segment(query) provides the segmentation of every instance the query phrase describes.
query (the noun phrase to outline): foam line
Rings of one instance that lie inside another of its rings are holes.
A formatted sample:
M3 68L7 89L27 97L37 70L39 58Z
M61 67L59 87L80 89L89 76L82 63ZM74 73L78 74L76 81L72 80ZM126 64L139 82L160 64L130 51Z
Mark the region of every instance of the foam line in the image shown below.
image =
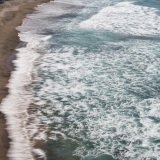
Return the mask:
M144 36L155 35L159 35L160 31L159 22L160 24L160 18L157 14L158 10L154 8L141 6L135 5L133 3L129 2L120 2L122 3L118 3L115 5L106 7L100 10L98 13L94 15L90 18L80 23L80 27L88 29L105 30L110 31L114 33L120 33L129 35Z
M44 159L45 159L45 155L43 151L39 149L34 149L35 141L39 139L45 141L46 139L44 128L40 134L37 133L37 137L31 141L31 139L38 130L38 122L36 121L32 124L28 124L30 116L28 112L28 108L33 101L33 95L31 89L31 85L33 78L33 70L35 66L35 61L40 55L36 48L40 48L45 41L51 37L49 36L39 36L35 33L29 32L25 32L21 31L19 35L21 41L26 42L26 46L20 46L15 50L17 59L13 61L14 65L17 68L12 73L9 82L7 86L9 90L9 94L4 98L0 107L0 111L4 113L6 117L7 121L7 129L9 133L9 136L11 140L10 144L10 148L8 152L8 157L13 160L34 160L34 155L37 154L39 155L36 155Z
M28 117L27 109L30 104L32 101L32 95L29 86L31 84L32 80L32 71L34 66L33 65L34 61L38 58L38 54L35 53L31 48L28 47L24 48L18 49L17 60L13 61L16 66L16 71L13 71L11 77L7 86L9 89L9 93L7 97L2 101L1 110L6 116L7 118L7 129L9 133L9 137L12 139L10 148L8 155L12 160L28 160L28 159L32 160L34 159L32 153L32 145L29 138L26 128L26 125Z

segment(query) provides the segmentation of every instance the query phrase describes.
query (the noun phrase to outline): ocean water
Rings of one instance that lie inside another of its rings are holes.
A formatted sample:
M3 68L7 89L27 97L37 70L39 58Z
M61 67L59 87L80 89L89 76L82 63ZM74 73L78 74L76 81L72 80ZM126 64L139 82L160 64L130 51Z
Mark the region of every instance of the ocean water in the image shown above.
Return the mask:
M38 159L57 160L160 160L160 48L160 0L154 0L59 0L55 0L37 7L34 13L27 16L22 25L16 28L20 31L21 47L17 48L17 58L14 62L16 69L12 74L9 85L10 93L4 100L2 104L1 109L7 116L8 129L12 140L9 157L14 160L22 160L35 159L34 155L37 154ZM44 145L37 145L42 141Z

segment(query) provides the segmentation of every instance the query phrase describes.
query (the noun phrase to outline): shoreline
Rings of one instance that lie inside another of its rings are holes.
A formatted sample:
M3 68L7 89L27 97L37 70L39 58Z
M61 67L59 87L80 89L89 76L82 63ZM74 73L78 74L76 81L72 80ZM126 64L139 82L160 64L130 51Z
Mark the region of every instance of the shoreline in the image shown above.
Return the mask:
M11 1L5 1L5 3L4 4L0 4L0 33L1 37L0 42L0 103L2 102L3 98L5 98L8 93L8 90L6 86L10 77L10 72L7 68L6 65L7 59L11 56L13 51L17 47L20 42L18 35L18 31L14 28L21 25L22 24L22 20L26 17L27 14L31 14L36 6L46 2L49 2L51 0L28 0L27 2L24 0L13 0ZM6 130L6 123L5 116L1 111L0 113L0 160L8 160L7 154L9 147L10 140L9 140L7 131Z

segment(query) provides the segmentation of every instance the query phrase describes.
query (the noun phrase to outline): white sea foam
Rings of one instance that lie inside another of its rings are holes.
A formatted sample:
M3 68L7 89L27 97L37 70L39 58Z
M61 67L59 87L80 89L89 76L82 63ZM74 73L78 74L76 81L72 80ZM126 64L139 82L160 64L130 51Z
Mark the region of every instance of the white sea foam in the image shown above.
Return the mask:
M36 156L37 154L39 158L44 160L48 160L47 159L46 155L44 151L40 149L33 149L33 152Z
M32 96L31 91L27 89L31 83L32 77L33 62L37 59L38 55L29 47L25 46L27 47L25 48L18 49L19 53L17 54L18 58L13 63L17 66L16 71L12 72L11 77L7 86L9 89L9 95L2 101L1 110L6 116L7 118L7 129L9 133L9 136L11 139L10 149L8 155L11 159L16 160L24 160L33 159L32 152L32 148L28 134L26 129L26 125L28 118L27 108L32 102Z
M7 120L7 131L8 129L10 139L11 139L9 151L7 155L10 159L15 160L34 160L34 154L37 154L38 157L45 159L45 154L39 149L32 149L37 140L41 140L46 141L45 127L37 126L40 125L38 120L32 118L35 116L28 114L28 108L33 102L33 97L31 89L31 85L33 77L33 70L35 63L36 59L40 56L39 52L40 48L45 41L51 37L47 36L37 35L33 30L26 32L20 33L19 36L21 41L26 42L26 45L15 50L19 53L16 54L17 58L14 62L15 67L16 65L16 70L12 72L9 82L7 86L9 89L9 93L6 97L2 102L0 109L5 115ZM34 137L34 134L38 135ZM31 123L28 124L29 120ZM40 133L40 128L42 129ZM34 110L34 106L32 109ZM31 142L31 138L33 138L32 140ZM17 28L20 29L21 27Z
M61 49L53 50L46 53L39 65L39 76L36 76L37 86L40 86L36 96L37 105L41 105L41 110L39 114L40 119L45 123L53 127L49 136L49 140L66 142L66 143L78 141L78 145L73 152L73 155L86 159L89 157L97 157L100 155L112 155L116 158L123 160L138 160L155 158L159 159L159 145L153 142L159 139L159 133L160 125L155 121L159 119L159 107L160 100L156 89L155 88L158 84L156 80L159 73L157 66L159 63L155 53L159 53L158 44L150 41L130 40L130 41L117 43L115 44L122 45L126 50L130 45L130 49L123 53L124 50L113 50L113 52L108 52L104 49L102 53L92 53L85 54L83 48L77 49L79 54L74 56L74 48L71 47L61 46ZM153 70L148 69L152 66ZM89 148L90 144L93 147ZM153 116L156 120L152 119ZM131 45L133 43L136 45ZM142 98L146 96L147 98Z
M140 36L159 35L160 31L160 25L159 27L160 21L160 17L157 13L158 10L154 8L142 6L134 5L133 3L129 2L120 2L122 3L118 3L115 5L106 7L101 10L96 14L89 19L85 20L80 23L80 27L88 29L92 29L105 30L115 33L129 34L134 35Z
M64 154L65 160L71 152L71 159L76 156L82 159L94 158L99 156L108 154L123 160L138 160L155 158L159 159L159 153L160 145L154 141L159 140L159 131L160 127L159 122L159 103L160 103L158 90L159 82L159 42L150 40L130 39L126 41L112 39L112 41L104 39L107 35L96 32L83 32L79 34L80 29L76 26L78 30L78 36L73 31L74 23L70 24L71 28L67 26L68 21L58 20L50 15L54 14L58 17L66 13L70 13L72 0L66 0L63 5L53 2L49 5L41 6L36 15L30 15L23 23L24 27L17 27L23 32L20 36L22 41L28 42L26 47L19 49L18 58L15 62L19 69L13 73L9 85L10 93L3 102L2 109L8 116L9 131L13 134L13 142L9 156L14 159L18 156L20 160L33 159L32 153L37 153L41 158L46 159L44 152L38 149L33 149L29 139L33 134L37 133L38 125L40 126L41 122L50 127L49 139L53 149L59 149L59 151L54 153L59 155ZM137 6L131 3L124 2L103 9L89 20L83 21L79 26L83 28L108 30L112 32L136 35L155 35L159 33L155 28L159 22L159 19L155 9L141 6ZM34 79L34 100L39 109L36 113L37 119L32 115L27 114L28 105L33 101L31 91L29 86L32 80L33 63L39 55L38 52L44 52L44 55L38 63ZM49 36L39 35L36 33L44 29L54 30L58 29L58 37L62 28L64 26L63 34L58 38ZM140 23L144 20L143 15L150 19L151 21L155 18L151 31L148 27L148 22ZM33 141L39 139L46 140L46 135L43 126L40 134L35 137ZM44 50L41 47L49 37L50 45L55 47ZM124 21L130 20L130 16L134 21L124 27ZM26 124L27 119L32 118L34 119L31 125ZM138 25L144 25L144 31L138 30ZM54 144L63 145L59 148ZM63 152L65 147L67 145L67 151ZM97 36L100 41L94 40ZM27 130L22 129L23 124ZM15 102L12 107L10 102ZM64 7L69 9L64 11ZM56 10L53 9L53 3L55 8ZM76 21L80 21L81 17ZM35 17L38 21L34 21ZM63 38L67 35L67 39ZM93 40L93 44L89 42ZM115 29L117 25L119 28ZM44 15L41 11L45 12Z

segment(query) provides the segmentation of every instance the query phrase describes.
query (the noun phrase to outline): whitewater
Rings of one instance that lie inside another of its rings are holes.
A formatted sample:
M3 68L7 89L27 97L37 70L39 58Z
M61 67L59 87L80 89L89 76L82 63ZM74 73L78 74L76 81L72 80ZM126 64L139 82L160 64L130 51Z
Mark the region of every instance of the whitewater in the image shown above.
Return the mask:
M13 61L16 68L12 73L8 86L9 90L9 95L2 101L1 110L7 117L7 122L9 134L12 141L8 156L9 154L10 159L17 160L39 159L48 160L160 160L160 154L160 70L160 2L157 0L89 0L56 0L36 7L33 14L27 16L23 21L22 26L17 26L21 43L16 49L17 53L17 59Z

